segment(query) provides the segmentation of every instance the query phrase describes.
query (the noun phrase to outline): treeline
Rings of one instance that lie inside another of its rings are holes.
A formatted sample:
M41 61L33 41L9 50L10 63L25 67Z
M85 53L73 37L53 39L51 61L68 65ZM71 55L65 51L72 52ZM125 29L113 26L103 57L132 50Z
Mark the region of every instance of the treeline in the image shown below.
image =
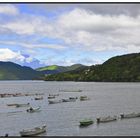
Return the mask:
M113 57L108 60L101 65L94 65L90 67L86 67L85 69L80 70L76 70L69 72L62 73L58 74L50 75L45 76L44 80L49 81L88 81L107 82L139 82L140 80L140 53L132 53L134 54L130 54L119 56Z

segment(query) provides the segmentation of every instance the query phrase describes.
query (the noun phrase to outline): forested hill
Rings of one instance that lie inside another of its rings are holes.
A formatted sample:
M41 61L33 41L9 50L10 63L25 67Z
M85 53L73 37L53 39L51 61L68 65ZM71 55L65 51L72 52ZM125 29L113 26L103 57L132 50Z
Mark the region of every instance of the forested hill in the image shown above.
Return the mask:
M39 79L44 76L42 73L36 71L29 67L23 66L21 66L17 64L10 62L4 62L0 61L0 80L30 80Z
M36 69L36 70L44 73L45 74L55 74L65 72L72 71L80 68L84 68L87 66L80 64L73 64L75 65L68 66L64 66L52 65L39 68Z
M108 60L102 64L100 65L94 65L90 67L85 67L87 68L78 71L74 71L57 74L45 76L45 80L64 81L92 81L111 82L140 82L140 53L132 53L134 54L130 54L119 56L113 57Z

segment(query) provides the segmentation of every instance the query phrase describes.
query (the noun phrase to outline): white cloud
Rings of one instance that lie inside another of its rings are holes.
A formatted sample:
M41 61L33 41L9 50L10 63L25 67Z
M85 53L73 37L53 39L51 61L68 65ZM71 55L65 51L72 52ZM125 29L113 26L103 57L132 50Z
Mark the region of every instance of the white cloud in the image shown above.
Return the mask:
M24 34L29 35L34 33L34 26L31 26L33 25L25 21L17 21L15 22L9 23L1 26L1 27L6 28L18 34L22 34L20 35Z
M113 30L119 28L126 28L139 27L140 25L140 17L135 17L135 18L128 16L124 15L120 15L116 16L96 14L90 11L89 11L82 9L78 9L78 8L68 13L64 14L59 18L58 23L64 27L62 28L69 28L77 30L83 30L91 32L95 32L99 31L100 32Z
M51 24L46 17L33 15L28 14L24 14L20 13L19 16L17 16L10 21L5 23L6 24L0 24L0 27L8 30L19 35L31 35L35 34L44 35L49 32L52 32L52 28L53 28Z
M0 61L8 61L15 60L24 61L25 59L25 57L21 55L20 51L16 52L13 51L7 48L0 48Z
M20 51L15 52L17 51L13 51L7 48L0 48L0 61L10 61L15 62L21 64L25 62L30 63L34 61L34 58L31 56L25 57L27 56L23 55Z
M44 64L40 64L40 61L29 55L25 54L23 54L19 51L15 52L17 51L13 51L7 48L0 48L0 61L4 61L5 62L10 61L16 63L20 65L27 66L34 68L38 68L39 67L44 66Z
M66 13L60 16L57 21L55 27L59 27L59 29L58 33L61 39L62 38L68 43L72 45L70 46L84 46L85 51L86 50L101 51L106 51L110 50L119 51L136 52L140 51L140 45L135 46L135 43L140 44L139 36L140 32L139 27L140 29L140 15L135 17L131 17L127 15L106 15L96 14L90 11L82 9L76 9L68 13Z
M43 44L39 43L41 44L37 43L37 44L30 42L31 43L27 43L16 41L0 41L0 44L11 45L21 46L29 49L42 48L47 48L61 50L61 49L65 49L65 46L54 44L44 44L46 43ZM34 52L33 49L32 52Z
M139 46L134 44L140 44L139 36L140 32L139 27L140 29L140 15L133 17L126 15L109 15L95 14L93 11L77 8L73 10L62 14L58 16L55 20L51 21L45 16L37 16L28 14L19 14L19 16L14 19L4 24L0 24L1 31L4 28L7 32L10 31L17 34L21 36L24 35L26 36L31 35L38 35L51 38L55 38L63 40L66 47L79 47L79 49L83 49L87 50L98 51L116 50L121 51L121 50L126 51L126 47L128 52L131 50L135 52L140 50ZM66 48L62 45L52 44L32 43L28 40L31 43L21 42L16 42L17 44L27 48L48 48L61 49ZM131 49L130 45L131 46L135 46L135 49Z
M4 24L0 23L0 29L4 32L3 30L6 30L6 34L9 30L13 33L17 34L22 37L22 36L37 35L45 38L54 38L61 39L64 43L64 45L44 43L35 42L35 43L28 40L24 42L14 41L0 41L1 44L6 44L20 46L30 49L39 48L44 48L63 49L67 47L71 49L75 47L79 49L99 52L104 51L115 51L128 53L136 52L140 52L140 41L139 37L140 31L140 14L136 14L138 15L133 17L133 16L122 14L115 15L107 14L98 14L86 9L75 8L74 10L61 13L56 19L51 20L46 17L27 14L23 14L21 13L12 20L8 21ZM74 63L73 59L61 62L66 64L70 64ZM52 60L52 62L56 62L58 60ZM86 63L90 64L90 60ZM32 61L30 59L26 61ZM95 62L92 59L91 62Z
M11 15L15 15L19 14L19 11L18 10L15 6L7 4L5 5L0 5L0 14Z

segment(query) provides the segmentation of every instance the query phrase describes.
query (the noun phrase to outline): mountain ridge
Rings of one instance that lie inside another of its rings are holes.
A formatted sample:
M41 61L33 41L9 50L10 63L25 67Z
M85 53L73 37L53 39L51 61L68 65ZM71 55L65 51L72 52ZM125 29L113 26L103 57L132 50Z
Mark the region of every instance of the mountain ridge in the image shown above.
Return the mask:
M55 74L69 71L75 70L79 68L86 67L87 67L87 66L80 64L74 64L70 66L65 66L53 65L42 67L35 69L38 71L40 71L46 74Z
M9 61L7 62L0 61L0 80L29 80L38 79L43 76L43 74L34 70L31 68L26 66L22 66L20 65Z
M130 54L127 54L113 57L109 59L102 64L98 65L93 65L89 67L86 69L76 72L77 71L63 73L59 74L51 75L45 77L44 79L47 81L54 81L52 80L59 81L86 81L105 82L140 82L140 53L134 53Z

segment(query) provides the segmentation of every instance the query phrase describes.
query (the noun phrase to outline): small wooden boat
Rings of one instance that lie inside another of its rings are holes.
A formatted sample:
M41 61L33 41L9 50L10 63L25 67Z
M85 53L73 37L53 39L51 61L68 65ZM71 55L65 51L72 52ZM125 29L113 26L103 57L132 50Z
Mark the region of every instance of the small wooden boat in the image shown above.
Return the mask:
M41 111L40 108L41 107L35 108L30 107L30 108L26 110L26 111L30 113L39 112Z
M59 90L59 92L82 92L82 90Z
M120 117L121 115L121 119L128 118L133 118L140 117L140 113L138 113L132 112L134 113L126 114L121 114Z
M43 97L35 97L35 100L43 100Z
M17 104L16 107L25 107L30 106L30 103L26 103L28 104Z
M7 106L17 106L19 104L7 104Z
M54 99L56 97L54 96L48 96L48 99Z
M11 112L7 112L8 115L13 114L20 113L24 111L13 111Z
M85 119L81 121L80 122L80 127L88 126L94 123L93 120L89 119Z
M83 101L88 100L90 99L86 96L80 96L80 101Z
M77 100L75 99L62 99L62 102L75 102Z
M117 116L112 116L114 117L108 116L106 117L99 118L95 119L97 120L97 123L104 123L108 122L115 121L117 120Z
M78 99L78 97L69 97L69 99Z
M61 103L63 101L61 100L48 100L49 104L54 104Z
M58 94L49 94L49 96L55 96L55 97L60 95Z
M23 137L35 136L40 134L46 132L46 125L40 127L36 127L32 129L24 130L20 131L20 135Z

